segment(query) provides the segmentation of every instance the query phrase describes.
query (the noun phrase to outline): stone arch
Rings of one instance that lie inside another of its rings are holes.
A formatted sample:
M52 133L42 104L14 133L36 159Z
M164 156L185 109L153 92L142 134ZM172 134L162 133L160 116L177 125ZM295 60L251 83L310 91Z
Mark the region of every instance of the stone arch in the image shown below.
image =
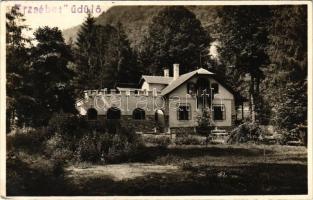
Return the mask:
M144 110L140 108L136 108L136 110L135 108L132 115L133 119L140 120L146 119L145 118L145 111Z
M107 112L107 119L120 119L121 117L121 110L119 108L115 107L112 107L108 109Z
M98 114L97 110L93 108L89 108L87 111L87 116L88 120L97 120L97 116Z

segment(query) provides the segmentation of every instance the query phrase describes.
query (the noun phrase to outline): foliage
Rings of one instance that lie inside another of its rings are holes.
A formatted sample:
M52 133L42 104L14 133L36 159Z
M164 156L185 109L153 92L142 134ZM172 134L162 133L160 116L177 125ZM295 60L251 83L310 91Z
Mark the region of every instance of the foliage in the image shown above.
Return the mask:
M26 68L25 63L29 60L28 46L30 46L30 39L23 35L23 31L29 30L28 26L24 24L25 20L23 14L20 12L18 7L13 6L10 11L6 13L6 76L7 80L6 87L6 93L7 97L6 106L6 124L7 132L11 131L12 126L16 126L16 118L21 117L19 116L24 114L16 109L16 107L22 104L21 99L30 97L23 95L23 90L25 83L23 79Z
M201 113L198 117L198 120L197 133L204 135L206 135L206 136L211 133L211 129L212 131L214 127L214 123L213 121L210 113L207 109L203 109Z
M152 18L158 14L166 6L136 6L132 5L130 6L124 5L122 6L113 6L96 18L95 17L96 24L100 25L104 25L109 24L115 27L120 23L123 25L131 46L136 52L142 49L142 42L144 38L148 31L148 27L151 22ZM211 26L219 22L216 16L216 10L220 8L220 6L185 6L188 10L192 11L201 22L202 26L206 29L208 29L211 34L216 29ZM71 38L76 41L77 33L81 26L77 26L70 28L63 31L64 38L68 41ZM136 12L133 12L135 8Z
M238 87L243 84L239 81L238 83L238 78L242 80L247 73L250 76L249 89L250 106L255 105L255 111L259 111L255 114L263 113L259 109L262 96L259 95L260 83L264 76L262 69L266 67L269 62L268 55L266 51L268 43L268 25L270 21L270 10L268 6L249 6L244 7L232 6L226 6L218 12L221 19L220 28L221 33L219 38L220 44L219 52L221 61L227 66L234 66L233 70L228 70L228 75L231 83ZM257 120L260 117L256 116Z
M143 42L140 54L141 63L145 66L147 66L147 72L151 74L160 74L163 68L172 66L174 62L181 64L180 73L185 73L195 69L201 66L206 67L208 61L207 52L210 42L210 38L208 34L201 25L201 23L192 12L182 6L170 6L163 9L153 18L151 23L148 28L148 33Z
M55 159L62 159L81 162L117 162L121 160L130 159L130 155L135 152L142 146L142 142L131 127L126 127L117 120L107 120L104 124L97 121L88 122L85 118L72 115L66 115L56 115L49 121L49 131L54 134L46 143L46 147L45 151L46 155Z
M29 123L32 126L39 126L46 125L54 112L75 112L73 88L71 84L71 80L73 76L73 72L69 69L67 65L72 58L70 50L68 46L64 42L61 31L57 28L51 28L47 27L39 28L35 31L34 35L38 43L36 46L31 49L31 54L32 56L28 67L27 76L24 78L27 85L25 93L32 97L33 101L29 108L32 111L26 109L30 115L26 118L30 118ZM22 106L20 109L24 109Z
M272 109L271 123L288 135L292 132L296 131L299 138L298 126L306 126L307 122L307 49L307 10L306 6L281 6L283 7L272 9L273 19L270 28L270 32L268 52L272 63L269 67L267 71L265 71L266 75L264 90L266 90L265 97L269 103Z
M113 88L116 81L121 82L119 81L134 83L139 80L139 71L137 68L136 57L131 48L126 35L121 24L117 24L116 28L110 25L95 25L95 20L89 13L78 34L75 51L77 76L76 81L78 92L85 89Z
M28 153L35 153L42 152L44 149L44 143L47 138L49 138L49 133L47 129L43 128L39 129L32 129L28 131L24 131L23 129L17 129L14 134L10 135L7 136L7 140L6 141L7 145L7 149L10 151L17 151L22 150Z
M56 114L55 112L53 116L50 120L48 126L50 130L51 131L55 133L61 134L63 136L72 139L76 137L78 137L76 138L82 137L83 134L87 134L90 130L90 126L87 122L85 118L83 116L79 116L67 114Z
M242 143L250 141L254 142L258 142L259 137L264 134L262 129L255 123L247 122L240 125L232 131L228 140L228 143Z
M95 132L91 134L85 135L81 138L78 144L77 148L75 152L76 160L80 161L99 162L107 163L114 162L119 162L123 160L131 159L131 155L137 151L137 150L142 144L139 138L135 134L134 132L130 133L123 132L127 129L119 129L117 134L103 133L99 133Z
M57 195L63 191L66 183L64 177L63 163L59 161L48 159L42 156L31 155L20 152L9 152L7 156L7 195L23 195L21 196L29 195Z
M6 37L7 35L7 80L8 78L7 87L7 126L9 131L12 124L19 127L26 126L30 126L34 127L46 125L54 111L74 112L74 100L70 81L73 75L67 67L68 62L71 58L71 53L64 42L61 31L56 28L52 28L46 27L37 29L34 34L37 43L35 47L30 43L30 39L23 37L23 31L29 30L27 26L23 25L24 19L17 7L13 7L10 12L6 13L7 20L6 24L7 28Z
M171 140L169 136L162 136L158 135L158 136L150 134L148 135L146 135L142 136L145 143L148 144L156 145L162 147L166 147L171 144Z
M57 161L61 161L64 162L72 160L72 159L74 155L73 150L72 150L70 145L71 143L59 134L57 133L56 133L46 141L44 152L45 155L53 160Z
M176 137L175 142L176 145L204 145L208 142L206 138L205 137L201 137L192 135L183 135L179 137Z

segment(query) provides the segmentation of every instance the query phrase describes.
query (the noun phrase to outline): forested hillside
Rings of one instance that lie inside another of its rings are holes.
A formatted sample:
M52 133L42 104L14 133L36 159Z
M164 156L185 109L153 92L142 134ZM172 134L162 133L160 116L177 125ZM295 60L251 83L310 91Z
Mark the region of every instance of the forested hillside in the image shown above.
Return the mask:
M107 11L103 13L94 20L96 20L96 24L103 25L107 24L116 25L120 22L123 26L130 42L132 47L138 48L144 36L147 32L148 26L154 16L158 14L159 11L165 8L164 6L114 6ZM197 18L201 21L203 27L208 28L212 25L218 22L217 14L217 10L221 8L220 6L202 6L188 6L187 8L195 14ZM76 25L75 27L67 29L63 31L63 36L67 42L71 36L73 40L75 40L80 27Z

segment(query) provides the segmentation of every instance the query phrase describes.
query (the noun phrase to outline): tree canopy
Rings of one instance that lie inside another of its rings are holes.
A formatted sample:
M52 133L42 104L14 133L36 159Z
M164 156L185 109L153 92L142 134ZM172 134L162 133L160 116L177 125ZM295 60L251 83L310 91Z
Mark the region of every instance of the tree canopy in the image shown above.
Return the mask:
M102 25L95 25L92 15L88 15L78 35L78 38L76 43L75 54L77 78L77 87L80 89L90 89L113 88L117 81L130 82L134 83L138 81L140 72L137 67L136 57L135 55L130 47L127 37L120 23L116 28L110 25L100 26Z
M148 28L148 33L142 45L142 48L140 53L141 61L149 74L160 74L163 68L170 68L175 63L179 63L181 66L181 73L185 73L203 66L203 67L207 66L208 56L208 48L211 41L208 33L203 28L200 22L193 13L183 6L170 6L163 9L153 18L151 23Z

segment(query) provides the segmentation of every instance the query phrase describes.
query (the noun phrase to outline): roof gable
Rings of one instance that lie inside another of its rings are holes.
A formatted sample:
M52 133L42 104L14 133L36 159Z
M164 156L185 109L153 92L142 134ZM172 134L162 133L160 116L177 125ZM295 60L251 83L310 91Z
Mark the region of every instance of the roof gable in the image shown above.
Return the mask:
M162 90L161 95L165 95L171 92L185 82L191 78L195 75L210 75L215 74L205 69L201 68L197 70L195 70L193 71L182 75L175 80L174 80L166 87Z

